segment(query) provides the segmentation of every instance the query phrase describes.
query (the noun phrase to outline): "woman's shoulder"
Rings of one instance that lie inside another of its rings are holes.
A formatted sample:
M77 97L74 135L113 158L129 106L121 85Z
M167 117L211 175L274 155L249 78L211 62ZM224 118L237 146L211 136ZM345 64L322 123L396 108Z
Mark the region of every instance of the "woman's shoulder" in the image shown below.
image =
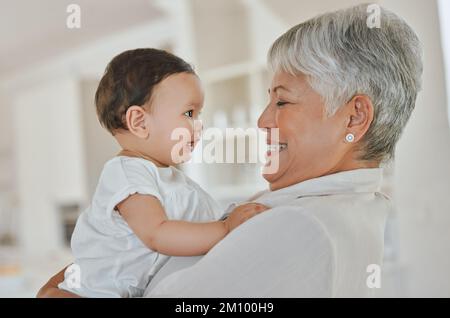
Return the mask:
M241 225L242 231L252 232L256 237L259 233L262 235L267 235L267 233L273 233L282 238L287 242L290 241L296 244L302 241L305 242L309 241L320 242L326 245L331 245L331 239L325 225L317 218L306 209L300 206L286 205L288 206L280 206L272 208Z

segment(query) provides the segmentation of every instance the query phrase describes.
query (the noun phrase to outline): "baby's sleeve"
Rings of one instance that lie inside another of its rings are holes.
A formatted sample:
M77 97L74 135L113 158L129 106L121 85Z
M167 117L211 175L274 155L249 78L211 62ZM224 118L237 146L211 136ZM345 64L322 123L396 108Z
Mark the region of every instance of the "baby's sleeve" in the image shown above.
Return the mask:
M131 158L120 158L108 163L104 169L100 181L100 186L97 192L97 197L106 196L107 200L101 200L107 202L106 209L109 218L118 204L130 196L134 194L150 195L155 197L163 204L162 197L158 185L158 172L156 166Z

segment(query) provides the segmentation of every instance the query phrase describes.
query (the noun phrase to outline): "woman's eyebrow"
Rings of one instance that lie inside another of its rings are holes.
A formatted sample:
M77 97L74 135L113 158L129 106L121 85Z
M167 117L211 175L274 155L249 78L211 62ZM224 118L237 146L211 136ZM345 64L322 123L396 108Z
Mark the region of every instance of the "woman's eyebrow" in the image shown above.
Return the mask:
M277 90L280 89L284 90L288 92L290 92L290 90L284 86L283 85L279 85L273 88L273 92L276 93ZM268 91L269 95L271 91L269 87Z

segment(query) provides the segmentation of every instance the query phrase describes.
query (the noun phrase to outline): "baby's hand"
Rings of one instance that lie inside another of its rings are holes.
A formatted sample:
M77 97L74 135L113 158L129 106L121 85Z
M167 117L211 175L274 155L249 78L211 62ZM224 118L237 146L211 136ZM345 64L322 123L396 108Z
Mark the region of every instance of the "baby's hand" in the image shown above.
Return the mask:
M238 206L232 211L224 222L228 232L231 232L235 228L249 219L260 213L271 208L264 205L257 203L247 203Z

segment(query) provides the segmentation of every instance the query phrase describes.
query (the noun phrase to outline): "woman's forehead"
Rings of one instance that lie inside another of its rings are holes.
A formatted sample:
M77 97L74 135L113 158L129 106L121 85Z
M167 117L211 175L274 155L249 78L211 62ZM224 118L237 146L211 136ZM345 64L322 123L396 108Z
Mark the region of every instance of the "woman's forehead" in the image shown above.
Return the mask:
M308 90L310 87L305 75L293 75L289 73L285 72L278 72L273 75L271 85L269 89L269 93L285 92L289 93L293 93L297 94Z

